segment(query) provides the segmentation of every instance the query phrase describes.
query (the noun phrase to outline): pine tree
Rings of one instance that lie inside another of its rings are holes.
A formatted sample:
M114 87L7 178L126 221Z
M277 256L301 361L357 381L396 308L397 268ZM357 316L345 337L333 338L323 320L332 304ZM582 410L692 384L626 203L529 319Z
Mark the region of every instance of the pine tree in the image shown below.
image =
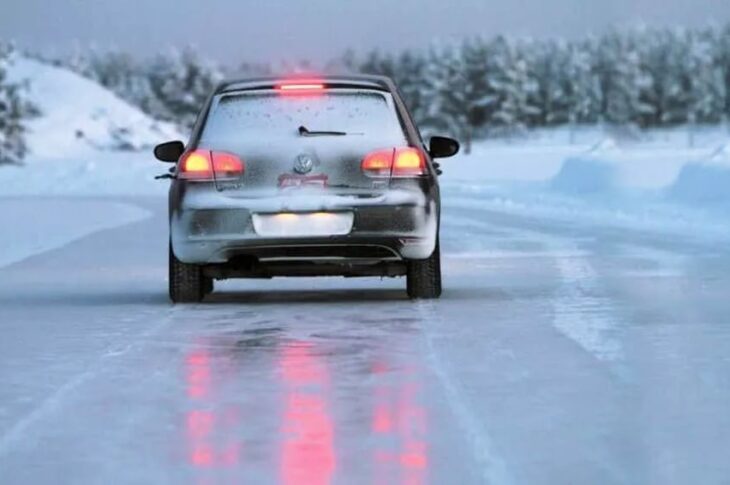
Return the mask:
M685 89L686 68L683 64L685 56L685 44L682 39L683 33L679 31L666 29L647 33L644 38L644 65L651 78L651 87L646 91L644 101L652 107L652 112L647 118L647 125L670 125L686 121L687 111Z
M531 74L537 81L537 86L530 98L530 102L537 109L537 114L533 117L532 124L539 125L557 125L567 122L569 118L565 71L568 67L568 59L567 46L563 43L549 41L544 43L536 42L531 43L526 53Z
M689 109L690 117L700 123L719 123L723 118L727 93L722 65L716 47L719 41L714 31L709 29L692 33L689 40L690 48L688 49L689 57L686 63L689 72L694 74L690 76L689 89Z
M425 129L449 133L461 139L467 152L473 138L498 133L518 132L528 127L601 122L645 127L695 123L717 123L724 119L730 122L730 23L721 29L712 28L683 30L649 29L614 31L600 37L569 41L514 41L505 37L467 39L461 42L434 45L426 52L407 50L391 53L374 50L361 58L350 51L327 66L330 70L347 70L386 75L393 78L417 123ZM221 76L220 69L203 60L190 48L142 63L123 53L78 53L65 64L108 87L121 97L157 118L190 127L200 107ZM244 64L235 72L239 75L264 75L273 72L270 64ZM312 70L310 63L295 63L284 67L294 70Z
M492 115L497 107L499 99L489 83L489 77L491 62L489 42L483 38L474 38L463 41L460 48L460 56L462 61L463 81L464 103L468 108L466 121L469 125L472 136L481 136L486 135Z
M147 72L155 104L147 108L160 119L170 121L187 128L192 127L199 111L204 102L222 78L222 74L219 68L210 63L203 61L192 48L186 48L182 52L174 51L167 55L158 55L148 67Z
M394 79L398 87L411 114L419 125L425 119L428 112L428 99L424 96L425 82L424 76L426 65L426 58L419 52L404 51L397 59L395 64Z
M728 127L730 128L730 21L719 33L716 45L716 55L721 70L723 74L725 85L725 99L724 116L726 123L729 123Z
M28 150L24 137L26 130L25 122L30 118L38 114L37 108L24 98L26 86L16 83L9 82L7 78L7 69L10 65L14 54L12 46L0 44L0 164L17 164L21 163Z
M563 94L565 101L568 122L572 125L579 123L596 123L600 118L600 111L602 96L600 85L600 81L593 68L590 52L589 41L579 43L573 43L567 47L562 71L563 83Z
M408 50L403 51L398 57L381 53L378 49L371 51L360 61L352 51L347 52L339 59L337 64L348 70L367 74L382 75L391 77L399 88L409 110L417 123L425 122L428 117L427 100L423 93L426 88L425 70L427 62L424 55L419 52L415 52Z
M436 130L457 137L462 143L465 153L469 153L474 133L470 117L473 107L480 107L481 100L475 99L466 78L461 50L455 44L432 46L429 53L427 66L425 72L424 94L429 101L427 107L423 124L427 130Z
M490 117L490 124L503 132L510 133L522 131L528 126L529 120L539 115L539 109L531 104L539 87L538 83L532 75L525 56L521 51L521 46L514 45L505 38L500 36L495 39L488 47L489 65L487 73L487 83L489 87L489 98L495 99L497 103L491 103L494 107Z
M646 89L650 89L652 83L648 73L643 67L635 39L630 35L614 31L603 37L599 42L596 50L593 54L595 60L594 67L600 83L602 95L602 107L601 112L606 121L619 125L634 124L641 124L644 117L651 114L652 107L644 102Z

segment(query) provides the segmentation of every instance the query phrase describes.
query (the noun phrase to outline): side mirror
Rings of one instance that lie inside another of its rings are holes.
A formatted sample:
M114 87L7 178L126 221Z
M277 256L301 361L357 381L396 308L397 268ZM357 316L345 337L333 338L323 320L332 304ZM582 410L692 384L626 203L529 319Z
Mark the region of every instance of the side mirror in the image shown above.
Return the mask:
M458 153L460 146L458 141L452 138L437 136L430 137L429 146L429 153L432 158L448 158Z
M184 152L185 148L183 143L180 141L171 141L157 145L154 149L154 156L159 160L165 162L177 162Z

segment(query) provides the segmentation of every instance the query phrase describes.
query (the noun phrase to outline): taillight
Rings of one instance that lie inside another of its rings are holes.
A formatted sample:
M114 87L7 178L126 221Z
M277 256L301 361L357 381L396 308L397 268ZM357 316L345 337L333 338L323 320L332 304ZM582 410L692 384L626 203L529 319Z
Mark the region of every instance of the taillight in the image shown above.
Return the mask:
M183 179L194 180L202 180L227 179L240 177L244 173L245 167L244 163L238 156L225 152L198 149L185 154L179 164L179 177Z
M299 79L297 80L289 80L283 81L276 86L276 90L282 94L297 95L314 95L322 93L325 89L325 84L321 80L313 79Z
M426 167L425 156L420 150L410 147L403 148L395 149L395 156L393 164L392 176L397 177L403 177L423 175L426 174Z
M363 160L361 166L364 173L369 176L378 177L389 177L391 173L395 149L387 149L373 152L367 155Z
M380 150L368 154L363 160L361 166L364 173L369 176L378 177L410 177L424 175L427 173L426 166L426 160L422 151L412 147L401 147L397 148Z

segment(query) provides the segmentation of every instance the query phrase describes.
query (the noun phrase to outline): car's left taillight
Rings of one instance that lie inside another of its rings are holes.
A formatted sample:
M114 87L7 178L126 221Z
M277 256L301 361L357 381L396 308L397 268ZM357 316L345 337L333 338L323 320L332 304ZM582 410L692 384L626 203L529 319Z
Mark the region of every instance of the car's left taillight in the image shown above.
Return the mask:
M244 161L237 156L231 153L201 149L196 149L183 155L178 166L178 177L182 179L191 180L203 181L240 178L244 174L245 168Z

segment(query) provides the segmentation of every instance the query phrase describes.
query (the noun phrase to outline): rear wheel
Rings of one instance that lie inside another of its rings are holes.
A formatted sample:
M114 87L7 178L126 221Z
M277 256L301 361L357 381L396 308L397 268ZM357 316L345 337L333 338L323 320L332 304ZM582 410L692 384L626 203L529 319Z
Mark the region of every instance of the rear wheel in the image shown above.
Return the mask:
M422 260L413 260L408 262L407 271L407 292L409 297L413 299L434 299L440 297L442 291L440 257L440 249L438 240L434 251L428 259Z
M204 294L206 295L211 294L214 290L214 282L213 278L209 278L204 276Z
M200 302L206 294L212 292L213 288L213 280L203 275L201 267L197 265L184 263L178 260L174 254L170 244L169 253L169 295L172 302L177 303L191 303Z

